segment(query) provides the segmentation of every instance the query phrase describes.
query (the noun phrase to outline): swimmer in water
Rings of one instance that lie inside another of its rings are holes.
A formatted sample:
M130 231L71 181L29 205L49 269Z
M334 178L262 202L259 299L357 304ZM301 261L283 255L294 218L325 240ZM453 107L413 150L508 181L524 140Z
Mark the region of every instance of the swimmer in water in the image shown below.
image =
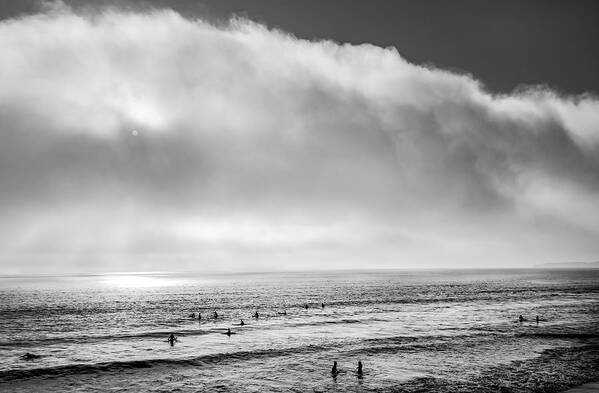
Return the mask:
M169 345L174 346L174 342L177 341L177 337L172 333L171 333L168 338L167 341L171 344Z

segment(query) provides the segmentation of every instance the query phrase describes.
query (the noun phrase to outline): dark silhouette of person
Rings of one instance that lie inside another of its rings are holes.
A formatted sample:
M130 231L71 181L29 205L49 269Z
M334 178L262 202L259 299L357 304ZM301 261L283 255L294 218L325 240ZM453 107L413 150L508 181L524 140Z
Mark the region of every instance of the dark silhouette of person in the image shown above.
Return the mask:
M174 342L177 341L177 337L172 333L171 333L168 338L167 341L171 344L169 345L174 346Z
M521 315L519 315L519 321L521 324L524 320L523 316Z
M37 355L28 352L21 356L22 359L27 360L32 360L37 359L41 357L40 355Z
M539 322L539 317L537 314L536 319L536 323L538 326Z
M325 304L323 303L321 303L321 308L324 309L325 308Z
M218 315L217 311L214 311L214 315L213 313L215 319L219 318L218 317Z
M245 324L242 318L240 321L240 326L244 326Z
M259 318L259 314L257 310L254 315L254 318L258 319Z
M198 321L201 321L202 318L201 313L198 313Z
M226 333L229 337L232 333L231 330L229 329L231 328L228 328Z
M309 308L308 304L305 304L304 308L307 310Z
M334 377L335 376L338 374L337 364L337 361L334 361L331 371L331 373Z
M358 378L361 378L363 374L363 366L361 361L358 361L358 365L357 370Z
M279 315L287 315L287 314L286 310L281 311L283 312L278 312Z
M189 316L192 318L195 318L195 313L191 313Z

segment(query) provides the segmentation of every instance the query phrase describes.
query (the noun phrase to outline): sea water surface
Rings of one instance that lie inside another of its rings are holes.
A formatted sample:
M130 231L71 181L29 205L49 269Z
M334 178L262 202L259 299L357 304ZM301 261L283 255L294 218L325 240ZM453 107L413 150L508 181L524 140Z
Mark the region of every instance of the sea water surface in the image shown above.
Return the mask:
M348 271L219 275L155 273L38 277L0 277L0 391L220 391L224 392L349 391L561 391L572 386L599 379L599 270L433 270L425 271ZM179 337L172 347L166 340L171 331ZM337 361L340 374L331 375L332 361ZM355 372L358 360L365 366L362 376ZM21 357L27 352L41 356L30 361ZM230 327L235 335L222 334ZM519 323L519 314L527 319ZM236 326L243 318L245 326Z

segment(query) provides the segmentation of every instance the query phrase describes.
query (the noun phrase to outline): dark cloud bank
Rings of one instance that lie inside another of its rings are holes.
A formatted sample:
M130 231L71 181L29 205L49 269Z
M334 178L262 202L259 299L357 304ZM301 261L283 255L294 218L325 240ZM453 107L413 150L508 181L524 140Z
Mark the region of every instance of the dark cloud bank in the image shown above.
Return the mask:
M0 266L3 273L122 270L227 270L376 267L526 266L546 261L595 259L599 253L599 101L593 96L563 97L544 89L520 91L509 95L492 95L472 77L410 64L393 48L306 41L243 19L219 27L166 10L135 12L107 10L90 14L55 5L43 13L0 22Z

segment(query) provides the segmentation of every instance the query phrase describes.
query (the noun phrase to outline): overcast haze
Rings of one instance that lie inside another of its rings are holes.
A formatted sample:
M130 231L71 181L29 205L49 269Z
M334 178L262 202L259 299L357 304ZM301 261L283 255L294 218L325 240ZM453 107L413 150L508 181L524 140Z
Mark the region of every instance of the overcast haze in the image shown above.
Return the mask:
M522 87L506 92L486 88L474 72L467 74L410 62L403 57L401 48L345 44L330 40L307 40L241 17L227 22L165 9L73 9L62 3L46 3L36 12L0 20L0 273L30 273L106 271L249 270L378 267L525 267L541 262L599 259L599 101L592 91L568 95L543 87Z

